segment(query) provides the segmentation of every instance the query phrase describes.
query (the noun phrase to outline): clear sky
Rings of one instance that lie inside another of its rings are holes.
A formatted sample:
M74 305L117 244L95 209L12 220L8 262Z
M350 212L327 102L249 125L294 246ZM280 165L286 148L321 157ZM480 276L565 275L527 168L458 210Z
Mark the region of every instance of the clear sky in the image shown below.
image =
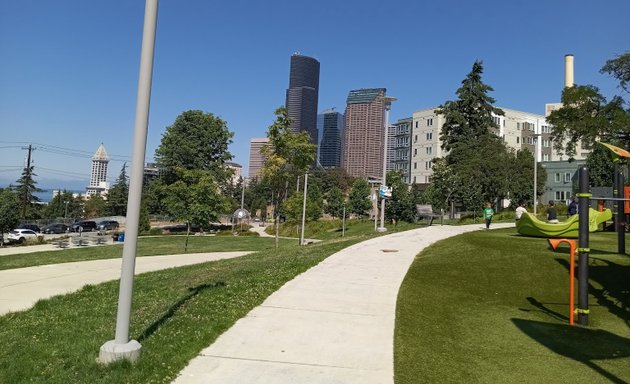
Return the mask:
M319 111L333 107L342 112L350 89L385 87L389 95L397 98L390 115L390 122L455 98L455 91L477 58L484 62L484 82L493 87L497 106L544 115L544 103L558 102L564 82L564 54L575 54L575 83L597 85L608 99L619 92L613 79L598 73L605 61L630 50L630 4L627 0L431 1L372 0L318 1L285 0L251 1L161 0L159 7L155 61L146 159L150 162L165 130L184 110L199 109L222 117L235 134L230 150L247 175L250 138L265 136L266 129L274 120L273 110L284 104L289 78L290 55L295 52L316 58L321 62ZM89 181L91 157L102 141L110 155L109 179L114 182L124 162L131 157L144 4L143 0L0 0L0 187L18 179L27 153L21 148L31 143L37 148L32 155L40 188L83 188Z

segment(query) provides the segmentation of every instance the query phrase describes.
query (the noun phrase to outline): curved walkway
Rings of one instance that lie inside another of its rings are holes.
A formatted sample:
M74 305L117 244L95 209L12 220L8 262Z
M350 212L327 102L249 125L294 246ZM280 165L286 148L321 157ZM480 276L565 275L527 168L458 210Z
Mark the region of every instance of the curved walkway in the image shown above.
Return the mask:
M286 284L222 335L210 346L201 352L180 374L174 383L262 383L327 383L393 383L393 343L396 299L400 285L415 256L427 246L437 241L463 233L483 229L482 223L465 226L431 226L375 238L355 245L338 252ZM493 228L514 227L513 223L493 224Z
M75 262L14 269L0 271L0 315L30 308L39 300L73 292L88 284L96 284L108 281L120 279L122 258ZM243 256L252 252L217 252L213 253L198 253L178 255L136 257L135 274L160 270L228 258Z

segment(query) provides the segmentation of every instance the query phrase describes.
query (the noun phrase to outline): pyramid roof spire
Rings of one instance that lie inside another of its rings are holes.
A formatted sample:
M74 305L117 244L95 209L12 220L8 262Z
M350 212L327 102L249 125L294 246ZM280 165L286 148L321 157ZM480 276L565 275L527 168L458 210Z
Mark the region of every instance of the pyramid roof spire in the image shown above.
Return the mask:
M104 146L102 142L92 158L93 161L109 161L109 158Z

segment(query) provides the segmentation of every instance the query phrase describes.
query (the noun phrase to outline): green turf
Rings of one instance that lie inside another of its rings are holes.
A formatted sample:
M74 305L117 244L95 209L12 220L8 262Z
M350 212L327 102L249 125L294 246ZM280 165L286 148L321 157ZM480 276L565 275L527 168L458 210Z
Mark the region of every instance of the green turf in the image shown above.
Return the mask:
M568 248L556 253L549 249L546 240L519 236L510 229L469 233L437 243L420 254L411 266L399 292L395 336L395 383L602 383L630 381L630 257L617 255L615 234L591 234L590 279L590 327L568 326Z
M188 243L187 251L184 253L185 236L163 236L159 237L139 237L137 244L136 256L147 256L190 253L236 251L255 251L275 248L275 243L273 239L268 238L232 236L225 237L217 236L190 236ZM117 258L122 257L123 243L114 245L96 246L30 253L0 256L0 270L59 263L90 260ZM282 240L282 244L289 244L288 240Z
M300 247L289 245L277 250L271 249L239 258L201 264L139 275L135 280L130 336L142 343L142 355L136 365L125 363L101 366L95 362L101 344L114 338L118 281L86 287L78 292L41 301L29 310L0 317L0 383L169 383L188 362L222 333L286 282L331 254L357 241L348 240Z

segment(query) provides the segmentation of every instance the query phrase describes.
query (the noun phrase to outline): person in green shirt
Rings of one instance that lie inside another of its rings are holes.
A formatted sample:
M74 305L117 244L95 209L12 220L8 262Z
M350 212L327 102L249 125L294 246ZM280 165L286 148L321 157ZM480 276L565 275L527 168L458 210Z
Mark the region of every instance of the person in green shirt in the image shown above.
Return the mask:
M492 219L493 215L494 215L494 211L491 207L491 205L488 201L488 203L486 203L486 207L483 211L483 214L485 218L486 229L489 229Z

